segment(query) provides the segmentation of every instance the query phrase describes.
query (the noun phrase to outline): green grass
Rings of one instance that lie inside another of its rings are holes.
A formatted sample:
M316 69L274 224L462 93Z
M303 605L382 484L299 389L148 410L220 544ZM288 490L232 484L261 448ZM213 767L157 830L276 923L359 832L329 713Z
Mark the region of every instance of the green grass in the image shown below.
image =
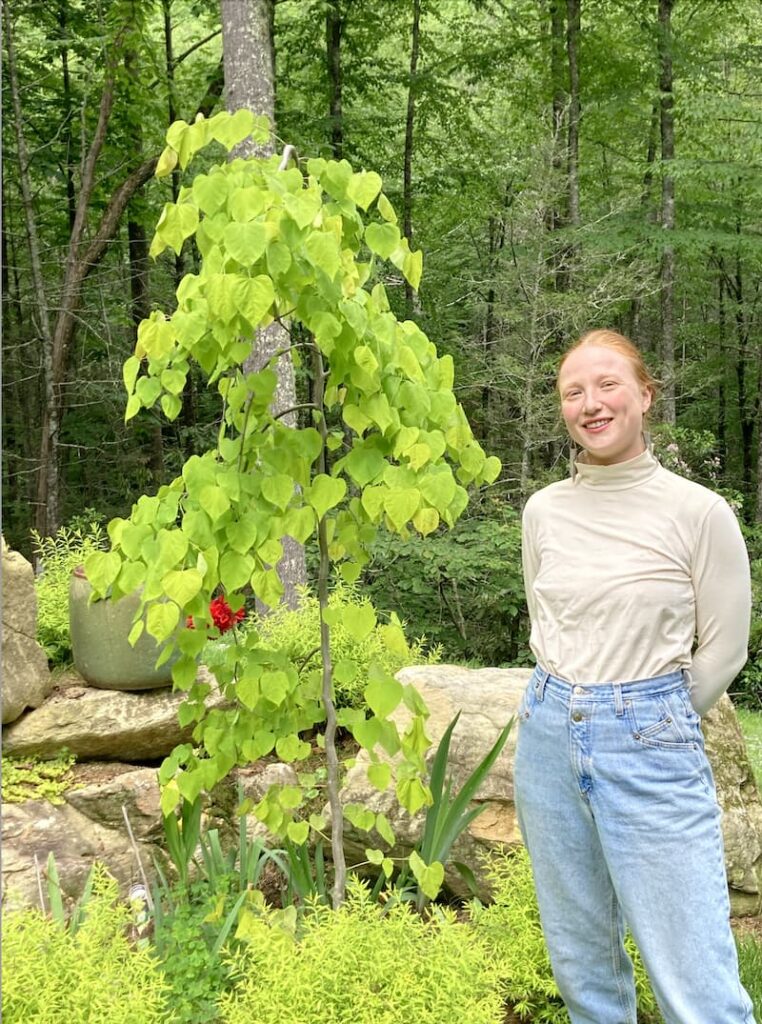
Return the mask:
M747 751L760 792L762 792L762 712L751 711L741 707L736 708L739 723L745 738Z

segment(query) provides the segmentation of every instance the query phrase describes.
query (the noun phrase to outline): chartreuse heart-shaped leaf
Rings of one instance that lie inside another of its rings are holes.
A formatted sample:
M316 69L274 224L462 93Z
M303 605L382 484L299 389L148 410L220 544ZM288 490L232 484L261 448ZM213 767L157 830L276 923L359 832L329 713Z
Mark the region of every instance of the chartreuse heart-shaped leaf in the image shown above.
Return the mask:
M435 900L440 891L444 878L444 867L441 862L435 861L427 865L415 850L410 853L409 861L410 867L422 892L431 900Z

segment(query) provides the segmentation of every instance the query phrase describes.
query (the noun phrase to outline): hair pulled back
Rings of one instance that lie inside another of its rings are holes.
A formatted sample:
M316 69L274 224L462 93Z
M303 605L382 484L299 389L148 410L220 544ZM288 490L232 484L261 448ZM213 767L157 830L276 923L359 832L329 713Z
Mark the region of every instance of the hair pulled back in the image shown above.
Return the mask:
M585 333L564 352L559 365L557 376L557 385L560 378L561 370L567 358L578 348L595 346L612 349L627 359L640 386L650 392L652 400L657 397L659 389L659 383L652 375L648 369L638 348L630 339L620 333L610 329L595 329Z

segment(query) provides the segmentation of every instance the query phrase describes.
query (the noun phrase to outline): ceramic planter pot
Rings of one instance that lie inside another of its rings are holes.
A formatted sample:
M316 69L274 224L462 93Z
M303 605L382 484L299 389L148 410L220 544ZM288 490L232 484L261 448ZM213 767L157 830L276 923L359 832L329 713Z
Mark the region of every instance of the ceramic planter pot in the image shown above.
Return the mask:
M144 631L134 648L127 641L140 599L138 592L128 595L117 601L105 599L89 604L91 588L81 565L73 571L70 583L69 596L70 631L74 663L79 674L93 687L114 690L134 691L170 686L172 682L171 669L176 655L158 669L154 667L160 651L155 641Z

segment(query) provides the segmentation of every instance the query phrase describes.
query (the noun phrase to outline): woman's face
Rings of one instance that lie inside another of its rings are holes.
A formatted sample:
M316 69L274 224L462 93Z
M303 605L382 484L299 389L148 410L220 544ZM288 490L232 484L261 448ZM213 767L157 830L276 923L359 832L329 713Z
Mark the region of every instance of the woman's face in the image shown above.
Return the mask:
M586 450L589 463L607 465L622 462L635 457L644 450L643 417L651 403L651 391L641 386L628 359L615 350L604 346L585 345L573 351L564 363L559 378L559 387L563 415L569 435Z

